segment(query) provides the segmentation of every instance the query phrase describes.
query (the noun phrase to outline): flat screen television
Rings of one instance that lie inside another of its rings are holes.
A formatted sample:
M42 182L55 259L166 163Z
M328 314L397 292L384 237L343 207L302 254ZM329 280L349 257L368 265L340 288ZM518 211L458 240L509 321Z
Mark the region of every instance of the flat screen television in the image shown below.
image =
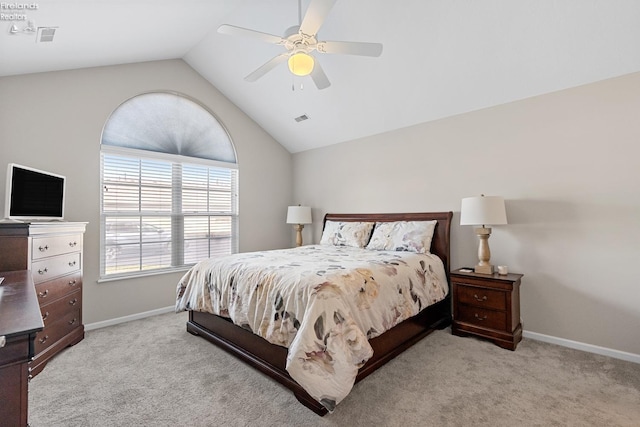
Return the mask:
M16 164L10 163L7 170L6 194L5 203L5 218L17 220L62 220L64 216L64 206L66 178L64 176Z

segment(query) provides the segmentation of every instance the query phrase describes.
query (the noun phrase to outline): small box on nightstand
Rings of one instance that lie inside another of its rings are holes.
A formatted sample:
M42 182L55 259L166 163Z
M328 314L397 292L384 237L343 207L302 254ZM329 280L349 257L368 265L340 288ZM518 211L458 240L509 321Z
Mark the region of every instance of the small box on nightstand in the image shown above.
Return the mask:
M460 336L473 335L491 340L499 346L513 351L522 338L522 326L520 320L520 306L519 289L523 275L511 273L506 275L492 274L481 274L460 269L450 273L452 289L453 315L452 334Z

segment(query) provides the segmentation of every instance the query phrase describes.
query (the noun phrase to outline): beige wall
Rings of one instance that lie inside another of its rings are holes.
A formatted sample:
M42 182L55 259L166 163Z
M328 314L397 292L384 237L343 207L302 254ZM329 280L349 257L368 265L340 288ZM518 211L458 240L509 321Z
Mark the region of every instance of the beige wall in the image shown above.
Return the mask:
M0 78L0 204L4 204L6 164L13 162L67 175L66 219L70 221L89 221L85 238L84 291L84 323L92 323L171 306L175 299L175 286L181 274L177 273L98 284L99 268L99 155L101 131L110 113L122 102L135 95L151 90L171 90L183 93L197 99L213 111L228 130L236 147L240 169L240 250L245 251L285 247L290 245L291 228L283 222L292 192L292 176L291 155L218 91L180 59L145 63Z
M490 241L493 264L507 264L512 271L524 274L521 298L523 327L527 331L640 355L640 288L636 264L640 258L640 72L607 81L550 94L294 155L294 200L314 206L314 225L305 229L305 241L320 239L322 215L326 212L384 212L452 210L455 214L452 230L452 267L471 266L476 262L477 240L471 227L458 225L461 198L481 194L505 196L509 225L494 228Z

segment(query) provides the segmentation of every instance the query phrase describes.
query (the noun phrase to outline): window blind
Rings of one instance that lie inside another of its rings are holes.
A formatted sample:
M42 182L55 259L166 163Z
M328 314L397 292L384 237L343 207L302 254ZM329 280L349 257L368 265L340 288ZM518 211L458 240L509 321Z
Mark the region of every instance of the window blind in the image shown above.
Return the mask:
M199 161L189 162L186 157L166 155L140 155L141 150L131 150L132 155L127 155L125 148L112 153L105 149L101 154L102 200L101 211L101 236L102 240L101 277L106 278L134 275L159 271L181 269L205 258L237 252L238 198L238 172L235 164L225 167L216 162Z

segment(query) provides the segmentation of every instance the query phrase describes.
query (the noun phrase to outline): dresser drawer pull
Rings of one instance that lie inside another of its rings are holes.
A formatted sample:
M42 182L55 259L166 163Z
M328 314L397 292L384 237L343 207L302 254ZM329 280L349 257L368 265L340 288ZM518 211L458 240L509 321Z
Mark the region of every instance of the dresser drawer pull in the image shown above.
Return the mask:
M40 252L44 252L48 250L49 249L47 244L46 246L45 244L44 248L43 246L39 246L39 248L38 248Z
M476 294L474 294L474 299L477 301L485 301L487 300L487 296L485 295L481 298Z
M75 299L69 301L70 306L71 305L75 305L78 301L77 298L73 298Z
M45 336L39 339L39 342L42 344L49 338L48 335L45 335Z
M483 321L487 319L487 315L485 315L481 317L476 313L474 313L475 320L476 319L480 321Z
M70 267L74 267L76 265L76 261L73 261L68 263Z
M44 269L39 269L38 272L40 275L43 275L47 273L48 271L49 270L45 267Z
M71 247L75 247L77 244L77 242L73 241L74 242L69 242L69 246Z
M42 320L44 321L49 317L49 313L48 311L46 312L42 315Z
M68 282L69 287L70 286L74 286L78 283L77 282L75 279Z
M44 298L46 298L48 295L49 291L47 288L44 292L40 292L38 293L39 297Z
M71 325L75 324L77 322L77 318L73 318L72 320L68 321L68 324Z

